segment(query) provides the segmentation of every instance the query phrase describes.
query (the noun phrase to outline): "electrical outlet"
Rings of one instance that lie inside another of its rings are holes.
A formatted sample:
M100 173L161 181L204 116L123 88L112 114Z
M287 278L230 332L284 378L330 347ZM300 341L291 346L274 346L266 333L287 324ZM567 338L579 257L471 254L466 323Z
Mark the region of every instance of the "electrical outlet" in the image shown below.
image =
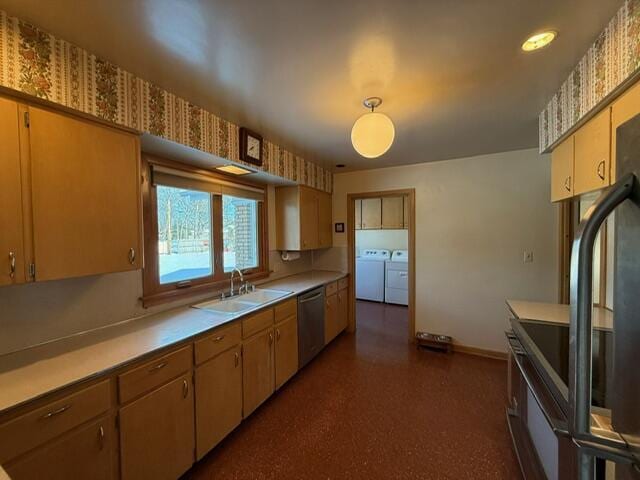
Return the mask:
M531 251L524 251L523 260L524 263L533 263L533 252Z

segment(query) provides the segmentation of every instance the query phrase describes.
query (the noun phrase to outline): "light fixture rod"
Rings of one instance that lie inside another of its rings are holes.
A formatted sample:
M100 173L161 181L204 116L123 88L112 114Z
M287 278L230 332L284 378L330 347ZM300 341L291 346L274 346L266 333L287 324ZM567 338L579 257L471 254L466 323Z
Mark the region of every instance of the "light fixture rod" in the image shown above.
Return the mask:
M363 105L368 109L370 109L372 113L373 112L375 108L379 107L382 103L382 99L379 97L368 97L363 101Z

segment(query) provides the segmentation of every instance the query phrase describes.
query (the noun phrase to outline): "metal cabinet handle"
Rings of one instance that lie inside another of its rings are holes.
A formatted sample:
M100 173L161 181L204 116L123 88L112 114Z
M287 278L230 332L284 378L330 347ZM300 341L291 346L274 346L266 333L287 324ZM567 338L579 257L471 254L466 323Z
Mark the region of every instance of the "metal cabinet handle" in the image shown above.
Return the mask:
M273 333L270 332L269 335L269 345L273 344Z
M134 265L136 258L136 252L134 248L131 248L130 247L128 256L130 264Z
M239 359L240 357L238 352L236 352L234 356L235 358L235 367L238 367L239 365Z
M571 176L568 176L565 180L564 185L566 190L570 192L571 190Z
M605 178L605 167L606 163L605 160L602 160L602 161L598 163L597 170L597 174L601 180L604 180Z
M163 368L168 364L166 363L168 362L164 361L152 367L147 371L150 373L152 373L159 370Z
M212 341L217 343L218 342L222 341L225 337L225 335L221 335L219 336L218 336L212 339Z
M183 380L183 398L187 398L189 390L189 388L187 380L185 380L187 379Z
M99 445L99 449L102 450L104 449L105 432L103 426L100 426L98 431Z
M9 255L10 273L9 274L12 279L15 277L16 267L16 256L15 252L12 251L8 253L10 254Z
M280 331L279 329L276 329L276 340L278 340L279 341L281 336Z
M49 419L63 413L69 409L70 409L71 405L67 404L55 410L49 412L40 418L44 420Z

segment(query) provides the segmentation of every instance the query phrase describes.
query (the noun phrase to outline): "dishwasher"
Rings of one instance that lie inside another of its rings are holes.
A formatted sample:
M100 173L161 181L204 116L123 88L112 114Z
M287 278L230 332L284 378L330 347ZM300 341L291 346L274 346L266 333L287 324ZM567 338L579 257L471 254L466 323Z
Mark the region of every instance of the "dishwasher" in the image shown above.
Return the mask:
M324 346L324 287L319 287L298 297L298 352L299 368L303 367L307 364L321 351Z

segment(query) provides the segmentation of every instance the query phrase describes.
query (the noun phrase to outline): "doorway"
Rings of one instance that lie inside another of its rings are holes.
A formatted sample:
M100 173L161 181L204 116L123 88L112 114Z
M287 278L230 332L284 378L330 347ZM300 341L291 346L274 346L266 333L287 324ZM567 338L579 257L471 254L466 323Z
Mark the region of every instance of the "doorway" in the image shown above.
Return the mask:
M408 282L408 291L406 296L408 320L408 342L413 342L415 338L415 189L394 190L347 194L347 210L348 270L350 277L350 296L349 331L354 332L357 328L357 319L356 310L357 302L356 267L357 251L356 232L364 230L377 230L378 224L367 224L368 220L362 224L363 208L359 208L360 224L358 224L356 216L357 205L361 206L363 203L369 207L376 207L378 199L380 203L380 231L393 230L394 225L406 231L407 253L408 257L405 269ZM402 201L401 214L390 212L387 216L391 217L391 224L385 225L392 228L383 228L382 215L382 204L388 205L390 210L397 207L398 198ZM394 296L391 300L395 303L401 301L403 291L388 289L387 297ZM380 244L379 248L385 250L384 246ZM367 218L371 218L371 214L367 213ZM395 271L392 275L399 275ZM372 245L368 243L363 245Z

